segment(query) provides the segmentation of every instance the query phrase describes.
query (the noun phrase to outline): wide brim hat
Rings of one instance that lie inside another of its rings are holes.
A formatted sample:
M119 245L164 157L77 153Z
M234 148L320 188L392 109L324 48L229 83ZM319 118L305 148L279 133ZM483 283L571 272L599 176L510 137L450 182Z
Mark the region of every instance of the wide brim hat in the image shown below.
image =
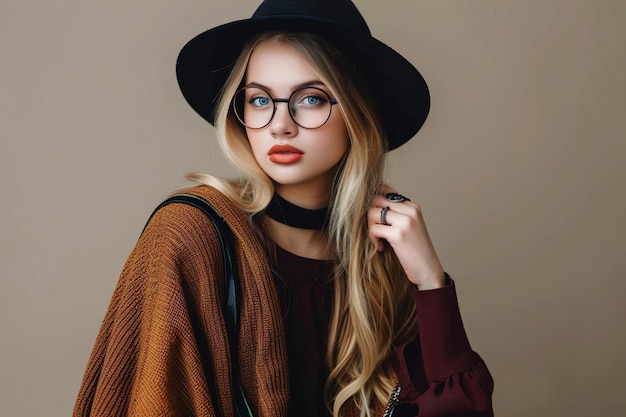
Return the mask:
M430 98L427 84L417 69L395 50L373 37L365 21L354 4L348 0L265 0L257 9L251 18L227 23L203 32L188 42L179 53L176 70L180 88L186 100L196 112L213 125L215 120L215 112L222 89L243 47L250 38L259 33L272 30L314 33L334 46L355 65L367 81L378 108L382 122L388 138L388 150L395 149L413 137L425 122L430 106Z

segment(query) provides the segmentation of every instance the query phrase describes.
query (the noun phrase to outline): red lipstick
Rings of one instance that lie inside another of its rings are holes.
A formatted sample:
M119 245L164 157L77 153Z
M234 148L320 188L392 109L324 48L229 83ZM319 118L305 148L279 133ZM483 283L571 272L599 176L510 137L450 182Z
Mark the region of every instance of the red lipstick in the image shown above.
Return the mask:
M268 153L270 161L280 164L291 164L299 161L302 159L304 152L292 146L288 145L275 145L270 149Z

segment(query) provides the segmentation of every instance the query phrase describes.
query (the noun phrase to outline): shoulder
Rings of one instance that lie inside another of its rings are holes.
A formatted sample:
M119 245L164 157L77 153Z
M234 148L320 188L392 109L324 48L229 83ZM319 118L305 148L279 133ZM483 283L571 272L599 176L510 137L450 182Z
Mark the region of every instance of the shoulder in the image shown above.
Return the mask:
M199 209L190 204L182 202L175 202L166 205L160 204L149 220L142 236L146 235L166 243L177 246L202 245L212 245L217 237L217 233L211 220ZM204 185L180 190L171 196L184 195L198 197L207 202L226 223L238 241L245 241L254 239L255 235L251 221L247 215L228 198L223 194L214 188Z
M241 220L246 217L242 210L233 203L228 197L218 190L212 187L204 185L200 185L194 187L182 189L173 194L174 195L187 194L199 197L206 201L212 206L221 214L223 213L225 218L233 216Z
M191 188L183 189L173 195L189 195L198 197L207 202L212 207L234 232L243 229L246 231L251 228L252 223L249 217L231 200L218 190L212 187L204 185L200 185ZM197 212L200 211L196 209L191 209Z
M181 190L177 193L188 194L199 197L207 201L220 215L232 231L236 239L242 242L249 242L257 239L257 235L250 216L246 213L230 199L225 195L216 189L205 185Z
M242 214L224 195L215 189L207 186L195 186L197 187L183 189L176 192L166 198L159 204L155 208L148 220L142 235L148 234L156 229L162 234L179 234L184 235L188 238L198 234L205 234L207 227L212 224L203 211L193 204L180 198L172 199L176 197L195 197L209 204L220 216L229 217L234 214L237 218ZM186 200L192 200L188 198Z

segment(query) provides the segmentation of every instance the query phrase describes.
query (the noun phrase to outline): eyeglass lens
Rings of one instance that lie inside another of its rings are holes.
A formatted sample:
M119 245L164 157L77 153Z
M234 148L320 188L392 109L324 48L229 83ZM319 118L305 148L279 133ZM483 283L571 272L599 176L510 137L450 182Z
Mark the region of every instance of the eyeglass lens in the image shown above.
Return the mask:
M246 127L256 129L265 127L270 124L276 111L277 104L286 102L291 117L300 127L313 129L323 126L329 118L332 110L332 105L337 102L331 99L325 91L316 87L305 87L295 90L288 99L273 98L269 93L259 87L244 87L237 92L233 99L233 109L240 122Z

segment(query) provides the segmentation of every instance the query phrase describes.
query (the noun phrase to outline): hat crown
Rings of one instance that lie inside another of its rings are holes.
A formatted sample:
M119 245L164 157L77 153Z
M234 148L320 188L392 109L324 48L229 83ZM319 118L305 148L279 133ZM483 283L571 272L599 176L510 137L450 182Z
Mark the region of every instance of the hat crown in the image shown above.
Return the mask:
M354 30L371 36L371 33L364 19L352 1L346 0L265 0L257 9L253 15L251 20L271 18L289 17L310 18L313 20L327 20L345 26Z

